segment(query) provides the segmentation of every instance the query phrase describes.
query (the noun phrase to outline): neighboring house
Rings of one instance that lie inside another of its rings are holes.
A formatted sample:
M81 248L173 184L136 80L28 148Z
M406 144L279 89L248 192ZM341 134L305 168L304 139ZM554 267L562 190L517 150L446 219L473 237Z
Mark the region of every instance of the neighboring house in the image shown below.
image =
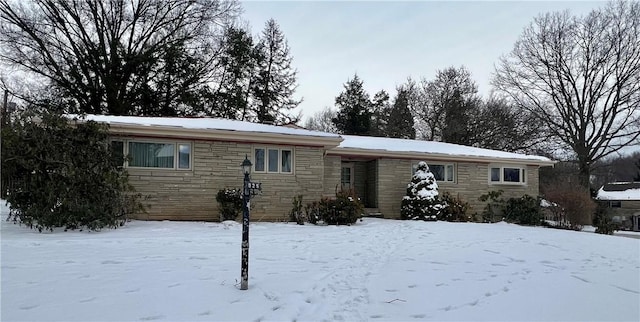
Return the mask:
M138 215L138 219L159 220L219 220L215 197L218 190L227 187L240 187L242 183L241 163L246 154L253 164L251 179L262 183L262 193L252 201L252 220L285 220L292 206L293 197L302 193L304 203L335 195L336 189L353 188L370 212L382 214L385 218L399 218L400 203L417 162L426 161L434 174L442 192L447 191L470 203L472 213L482 211L484 204L478 200L479 196L493 190L504 190L504 197L517 197L527 194L537 197L539 188L538 169L543 166L552 166L554 162L544 157L511 153L437 142L340 135L296 128L210 118L172 118L87 115L86 119L110 124L115 149L130 157L124 165L136 190L146 196L147 214Z
M597 193L596 199L605 204L609 209L609 213L612 217L613 221L621 225L623 229L628 229L636 231L640 231L640 182L617 182L606 184L601 187Z

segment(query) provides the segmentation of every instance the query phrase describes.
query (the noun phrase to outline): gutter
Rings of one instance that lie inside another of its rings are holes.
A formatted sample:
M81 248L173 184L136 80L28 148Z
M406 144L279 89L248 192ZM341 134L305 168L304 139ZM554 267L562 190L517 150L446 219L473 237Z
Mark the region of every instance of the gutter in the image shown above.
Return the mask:
M554 166L556 161L549 160L510 158L506 158L483 156L477 156L457 155L436 153L416 152L403 152L383 150L375 150L352 148L343 148L339 147L334 149L329 150L326 154L341 156L351 156L374 157L378 158L382 157L402 159L425 159L440 161L463 161L487 163L496 163L505 162L503 163L530 165L547 166Z

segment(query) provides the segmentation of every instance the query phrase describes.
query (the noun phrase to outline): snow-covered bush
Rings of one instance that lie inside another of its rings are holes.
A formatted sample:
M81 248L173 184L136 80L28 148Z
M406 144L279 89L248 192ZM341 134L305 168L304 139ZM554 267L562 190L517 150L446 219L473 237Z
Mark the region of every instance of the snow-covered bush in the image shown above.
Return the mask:
M433 175L425 162L421 161L418 165L417 169L407 187L407 192L401 203L401 219L436 221L442 215L444 209L448 206L439 197L438 186Z
M144 210L138 199L142 196L134 193L126 172L121 166L124 160L116 152L112 151L107 126L93 122L79 123L71 126L68 119L54 113L22 114L8 127L2 129L2 167L3 177L10 182L6 191L6 198L11 206L9 219L40 231L61 227L72 229L86 228L96 230L106 227L115 228L124 224L128 214Z
M220 221L231 220L235 220L242 211L243 202L242 197L242 189L224 188L219 190L216 196L216 200L218 203L218 207L220 214Z

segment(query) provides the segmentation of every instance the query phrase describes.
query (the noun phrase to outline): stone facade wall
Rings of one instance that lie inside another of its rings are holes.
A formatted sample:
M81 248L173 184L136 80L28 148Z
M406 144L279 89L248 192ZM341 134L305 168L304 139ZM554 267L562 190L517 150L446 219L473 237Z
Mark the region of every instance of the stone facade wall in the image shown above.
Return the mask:
M266 147L247 143L212 141L196 141L192 143L192 168L188 170L143 169L129 168L130 182L146 199L142 202L147 206L147 213L137 215L140 220L192 220L219 221L218 205L214 197L221 188L241 188L243 178L240 166L246 155L253 156L253 147ZM287 220L294 196L300 194L304 196L303 203L319 200L323 196L334 196L336 187L340 185L341 156L324 156L325 149L320 147L285 146L294 152L293 173L252 173L252 181L262 182L263 192L252 200L252 221L274 221ZM399 218L400 201L406 192L406 186L411 178L412 165L416 160L382 158L375 161L355 162L356 189L361 196L377 195L377 207L385 218ZM448 191L471 204L470 213L481 212L484 206L477 198L491 190L503 189L505 198L521 196L525 194L538 195L538 166L527 166L527 185L493 185L488 182L489 163L457 162L456 167L456 179L455 183L439 182L440 192ZM171 142L190 142L175 140Z
M223 188L241 188L243 181L243 175L240 166L246 155L252 156L253 145L242 143L210 141L204 142L192 142L192 170L129 169L130 181L137 191L148 197L143 202L147 207L147 213L138 215L138 219L153 220L194 220L215 221L219 220L218 204L215 199L217 192ZM302 194L307 198L319 199L324 193L324 175L323 148L315 147L286 147L292 149L294 154L293 164L294 170L293 174L283 173L252 173L251 180L262 182L262 194L252 199L251 221L275 221L287 219L295 195Z
M341 166L342 164L340 156L328 155L324 157L324 196L331 197L335 197L336 188L340 189L341 177Z
M485 204L477 199L482 195L493 190L503 190L503 198L520 197L526 194L536 197L539 193L538 166L526 166L526 185L496 184L490 184L488 179L489 163L456 162L455 167L456 177L454 182L438 182L440 193L448 192L453 195L459 197L470 204L469 214L482 212ZM412 165L419 160L378 159L378 185L379 194L378 207L385 218L399 218L401 199L406 193L406 188L411 178ZM433 163L442 164L440 160Z

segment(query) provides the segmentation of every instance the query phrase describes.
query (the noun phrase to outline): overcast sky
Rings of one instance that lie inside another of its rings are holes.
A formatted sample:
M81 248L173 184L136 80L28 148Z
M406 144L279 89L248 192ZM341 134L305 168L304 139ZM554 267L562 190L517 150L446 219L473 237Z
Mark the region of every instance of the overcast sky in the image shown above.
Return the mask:
M304 99L299 107L305 119L326 106L333 107L335 98L343 89L343 84L356 73L364 82L365 88L371 96L383 88L393 97L396 85L404 82L408 77L433 79L437 70L465 65L477 83L481 94L487 96L491 89L490 78L499 57L509 52L524 28L538 15L546 12L568 10L577 15L582 15L595 8L605 6L605 1L534 1L530 2L514 1L418 1L408 2L386 1L243 1L243 18L247 20L254 34L260 33L269 18L276 19L289 44L293 58L293 65L298 71L298 87L296 95Z

